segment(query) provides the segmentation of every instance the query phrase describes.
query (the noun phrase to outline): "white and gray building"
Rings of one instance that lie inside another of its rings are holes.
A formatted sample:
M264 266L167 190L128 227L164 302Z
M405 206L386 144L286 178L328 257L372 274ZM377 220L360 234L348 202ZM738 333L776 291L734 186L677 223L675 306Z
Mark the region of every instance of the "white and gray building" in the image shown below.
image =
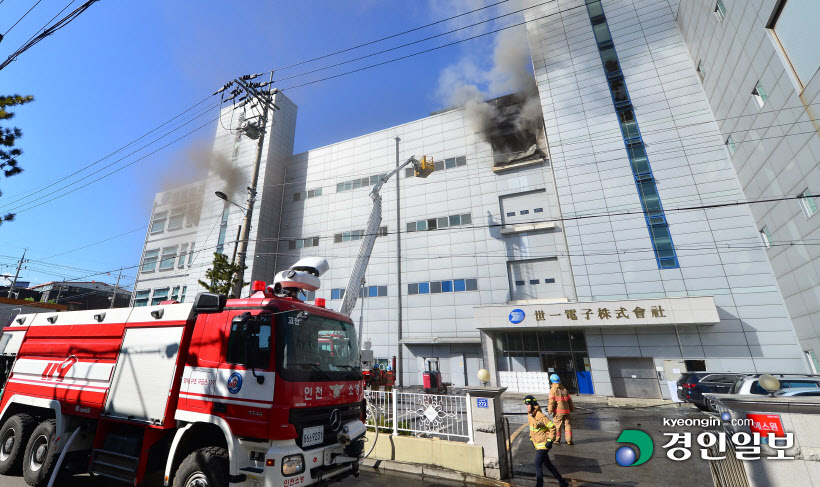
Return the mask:
M353 319L379 359L401 356L400 373L404 385L420 384L427 360L437 358L446 382L475 385L478 368L488 368L494 383L520 390L543 391L546 374L557 372L572 390L600 395L670 397L669 383L686 370L807 373L818 345L816 247L783 242L811 242L818 220L813 196L751 205L743 202L820 191L817 121L818 62L799 47L790 64L790 41L777 36L779 19L791 14L789 2L721 0L557 0L527 11L527 33L538 93L514 94L489 101L494 123L477 131L470 109L451 108L408 123L293 155L296 106L280 93L265 146L251 231L246 280L266 280L304 256L325 256L332 265L316 295L338 310L370 211L369 187L410 156L433 156L437 170L424 180L404 171L382 188L384 217ZM231 255L244 211L211 195L226 188L224 160L243 182L229 192L230 200L244 204L256 143L218 125L213 152L219 155L195 205L200 211L183 239L158 228L168 204L156 204L135 293L144 300L180 285L191 300L216 251ZM185 242L196 246L182 270L159 267ZM528 124L515 123L534 97L543 118ZM401 243L401 287L398 280L398 239Z

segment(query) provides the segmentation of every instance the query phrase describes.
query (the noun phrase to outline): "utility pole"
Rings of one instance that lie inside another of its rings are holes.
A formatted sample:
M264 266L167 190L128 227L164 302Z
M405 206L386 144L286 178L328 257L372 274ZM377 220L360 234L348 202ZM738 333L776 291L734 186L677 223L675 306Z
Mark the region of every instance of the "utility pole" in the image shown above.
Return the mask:
M396 233L397 251L397 272L398 294L398 321L397 336L398 356L396 376L398 381L398 387L403 387L403 375L402 346L401 342L402 336L402 289L401 246L401 227L400 204L400 185L401 175L396 173L396 195L397 229ZM400 139L397 135L395 138L396 146L396 167L398 168L400 164L399 151L399 145Z
M234 80L237 84L247 92L247 96L255 98L263 106L263 112L256 127L250 125L245 130L245 135L251 138L258 136L255 160L251 180L251 184L248 188L248 198L243 222L242 235L238 245L238 266L237 279L233 293L235 297L240 298L244 280L244 270L251 222L256 194L259 173L265 137L269 109L275 108L270 97L278 91L269 89L260 94L248 80L255 76L242 77ZM272 71L267 86L269 87L272 82Z
M122 269L120 269L116 283L113 295L111 299L111 304L109 309L114 308L115 301L117 296L117 292L119 285L121 274Z
M16 272L8 293L8 298L11 298L22 266L25 261L25 256L28 249L24 249L23 255L18 264Z

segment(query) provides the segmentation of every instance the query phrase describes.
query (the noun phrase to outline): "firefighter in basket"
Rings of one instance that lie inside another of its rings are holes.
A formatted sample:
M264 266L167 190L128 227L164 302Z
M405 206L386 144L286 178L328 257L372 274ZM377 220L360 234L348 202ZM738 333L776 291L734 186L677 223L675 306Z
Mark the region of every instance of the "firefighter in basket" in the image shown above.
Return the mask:
M551 449L555 436L555 427L552 421L542 411L536 399L533 396L529 395L524 398L524 403L527 409L527 417L530 434L530 439L536 450L535 460L536 480L536 487L543 487L543 475L542 466L545 466L558 482L560 487L566 487L569 485L560 474L552 463L549 457L549 450Z
M564 428L564 437L568 445L573 445L570 417L571 413L574 409L573 403L570 395L566 388L560 382L560 377L556 374L550 375L551 386L548 403L548 413L552 416L556 429L556 443L560 445L561 437L561 429Z

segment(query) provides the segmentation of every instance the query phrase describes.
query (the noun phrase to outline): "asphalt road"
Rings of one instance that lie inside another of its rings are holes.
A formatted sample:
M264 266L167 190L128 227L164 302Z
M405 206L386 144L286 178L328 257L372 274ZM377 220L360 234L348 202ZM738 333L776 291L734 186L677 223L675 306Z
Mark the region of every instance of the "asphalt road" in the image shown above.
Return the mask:
M401 474L381 474L370 471L362 471L359 478L350 477L341 483L333 484L342 487L368 487L385 486L432 487L456 487L464 484L441 481L431 482L425 481L416 476ZM71 478L71 481L60 485L57 487L107 487L113 484L101 478L93 479L84 475ZM0 487L28 487L22 477L10 477L0 476Z
M681 427L665 426L662 419L697 419L710 417L689 405L680 407L668 406L640 408L596 407L586 410L576 409L572 422L574 445L555 445L550 452L551 460L561 474L575 486L654 486L675 487L712 486L712 481L708 461L702 460L693 435L692 458L681 462L669 460L663 447L669 440L663 433L701 432L705 430L697 426ZM535 473L534 463L535 451L529 440L529 433L524 415L508 415L510 430L514 433L521 428L512 443L514 470L513 484L524 486L534 485ZM633 467L622 467L615 462L615 453L623 444L616 441L623 429L636 429L646 432L654 440L654 451L650 460L641 465ZM504 404L506 412L524 411L518 400ZM556 485L550 474L545 472L546 485Z

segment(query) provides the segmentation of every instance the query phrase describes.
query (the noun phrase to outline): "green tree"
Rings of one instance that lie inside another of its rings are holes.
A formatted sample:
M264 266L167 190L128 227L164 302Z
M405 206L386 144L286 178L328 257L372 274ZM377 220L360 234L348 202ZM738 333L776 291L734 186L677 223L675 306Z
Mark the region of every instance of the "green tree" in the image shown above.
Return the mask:
M0 168L6 178L19 174L23 170L19 167L17 158L23 153L21 149L14 147L17 139L22 137L22 131L16 127L6 127L0 126ZM7 110L7 108L25 104L33 101L33 96L23 96L15 94L16 95L0 95L0 121L9 120L14 117L14 113ZM12 221L16 215L12 213L7 213L4 215L0 215L0 226L5 221ZM2 191L0 191L0 196L2 196Z
M206 273L206 277L211 281L210 284L201 280L197 282L209 292L223 294L233 298L233 290L238 278L238 271L247 269L247 265L243 268L237 263L230 263L225 255L218 253L214 253L214 259L212 264L212 268L209 268ZM244 282L243 286L249 283Z

